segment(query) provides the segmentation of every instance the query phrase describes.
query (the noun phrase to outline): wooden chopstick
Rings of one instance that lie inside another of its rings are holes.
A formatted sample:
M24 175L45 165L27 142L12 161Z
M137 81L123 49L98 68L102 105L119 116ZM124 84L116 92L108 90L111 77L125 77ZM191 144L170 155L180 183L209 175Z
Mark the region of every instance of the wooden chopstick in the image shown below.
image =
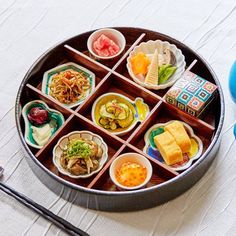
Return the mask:
M43 217L49 220L53 223L59 227L64 231L70 235L75 236L89 236L89 234L78 228L62 218L56 215L47 209L40 205L35 202L24 195L20 193L8 186L2 183L0 183L0 190L4 191L7 194L18 200L20 202L29 208L33 210L39 214Z

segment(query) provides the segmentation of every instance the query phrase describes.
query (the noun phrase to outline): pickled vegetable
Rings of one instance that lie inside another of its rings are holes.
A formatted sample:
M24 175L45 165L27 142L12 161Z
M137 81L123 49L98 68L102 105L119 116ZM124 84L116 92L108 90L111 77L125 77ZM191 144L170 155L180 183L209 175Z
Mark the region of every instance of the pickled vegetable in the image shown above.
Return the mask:
M122 103L118 103L117 100L111 100L113 101L109 101L105 104L101 106L100 110L100 114L101 118L99 119L99 123L103 128L113 130L111 131L115 130L120 127L123 128L130 126L134 119L134 115L132 111L126 104Z
M35 125L41 125L47 123L49 119L48 111L45 109L41 107L32 107L27 116L30 122Z
M32 126L32 135L34 140L38 145L43 146L46 144L52 135L52 128L49 124L45 124L47 125L44 125L40 127L38 127Z
M125 128L129 126L132 122L134 118L133 112L130 110L129 110L128 114L129 113L126 119L121 120L117 120L118 125L123 128Z

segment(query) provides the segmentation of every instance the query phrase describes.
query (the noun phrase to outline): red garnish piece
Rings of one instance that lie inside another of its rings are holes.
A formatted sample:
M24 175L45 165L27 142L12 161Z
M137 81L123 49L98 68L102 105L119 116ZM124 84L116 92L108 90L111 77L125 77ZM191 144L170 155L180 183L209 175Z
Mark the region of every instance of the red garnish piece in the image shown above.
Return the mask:
M93 47L94 49L97 54L97 55L105 57L107 57L115 55L119 52L120 48L114 41L105 35L104 34L100 34L102 35L95 41L94 40Z

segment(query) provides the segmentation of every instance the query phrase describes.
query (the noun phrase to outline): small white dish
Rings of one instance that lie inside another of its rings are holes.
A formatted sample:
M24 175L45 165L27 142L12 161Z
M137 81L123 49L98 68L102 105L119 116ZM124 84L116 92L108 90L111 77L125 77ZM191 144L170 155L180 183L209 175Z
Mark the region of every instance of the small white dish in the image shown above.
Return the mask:
M68 62L68 63L63 64L53 68L45 72L43 78L41 91L47 95L51 96L50 95L50 91L49 86L51 82L52 78L53 75L66 70L68 69L72 69L77 71L79 72L83 72L86 76L89 81L90 85L90 89L86 91L86 94L84 98L77 101L73 103L68 104L60 103L64 106L71 108L78 106L94 91L95 87L95 74L89 70L83 67L72 62Z
M110 166L109 173L112 181L119 189L124 190L132 190L139 189L145 187L151 178L152 176L152 166L149 160L145 157L137 153L126 153L121 155L116 158L115 159ZM146 167L147 171L147 175L146 178L142 184L132 187L128 187L123 185L118 182L115 175L117 170L121 168L122 164L126 162L133 162L138 164L144 167Z
M130 53L128 58L127 59L127 67L129 74L134 81L144 87L150 89L158 90L160 89L164 89L173 85L181 76L185 70L185 68L186 64L184 55L183 55L181 50L177 48L174 44L170 44L169 42L165 41L158 40L152 41L154 40L150 40L146 42L143 42L134 48ZM157 48L159 54L160 53L165 49L169 49L174 55L176 60L176 64L174 65L178 68L177 69L173 75L168 79L167 83L156 85L147 84L141 81L138 77L138 76L133 73L131 63L131 58L137 54L138 52L142 52L146 54L150 59L154 53Z
M87 178L93 175L101 170L103 166L106 162L108 158L108 148L102 137L93 133L89 131L74 131L60 138L53 150L53 162L54 164L57 168L59 172L65 175L75 179L82 178ZM80 175L75 175L66 170L61 166L60 161L61 155L64 149L68 143L70 139L74 139L75 138L82 138L96 142L101 148L103 152L102 156L99 162L99 168L94 171L88 174Z
M94 57L98 59L105 60L112 59L118 56L124 51L126 44L126 40L124 36L120 31L110 28L105 28L94 31L91 35L90 35L87 41L87 47L89 51ZM116 43L120 48L119 52L116 54L115 55L106 57L97 55L93 48L93 42L97 40L102 34L103 34L108 37Z
M120 128L119 127L120 131L116 131L108 130L110 132L115 135L121 136L126 134L134 128L137 123L137 122L141 122L147 117L149 113L149 109L148 105L144 102L142 98L138 97L135 100L135 101L130 100L129 98L121 94L115 93L107 93L97 98L95 102L93 103L92 110L91 114L93 122L97 125L103 127L96 121L98 120L96 117L96 109L102 101L106 99L106 97L111 97L111 101L113 99L121 99L132 106L133 116L134 114L134 119L130 126L129 126L126 128ZM138 100L142 106L144 106L147 112L145 114L141 114L139 113L136 105L137 103Z

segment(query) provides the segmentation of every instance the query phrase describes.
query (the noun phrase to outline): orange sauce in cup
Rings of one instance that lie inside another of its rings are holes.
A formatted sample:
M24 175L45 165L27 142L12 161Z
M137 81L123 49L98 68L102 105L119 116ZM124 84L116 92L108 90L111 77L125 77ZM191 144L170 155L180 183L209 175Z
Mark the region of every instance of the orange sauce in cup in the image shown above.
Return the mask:
M139 185L143 183L145 180L147 176L147 169L139 164L134 162L126 162L121 165L120 169L117 170L115 175L118 182L122 185L128 187L134 187Z

